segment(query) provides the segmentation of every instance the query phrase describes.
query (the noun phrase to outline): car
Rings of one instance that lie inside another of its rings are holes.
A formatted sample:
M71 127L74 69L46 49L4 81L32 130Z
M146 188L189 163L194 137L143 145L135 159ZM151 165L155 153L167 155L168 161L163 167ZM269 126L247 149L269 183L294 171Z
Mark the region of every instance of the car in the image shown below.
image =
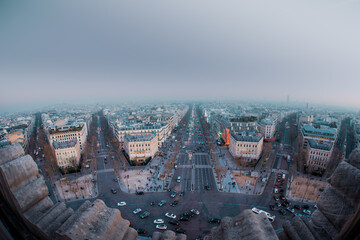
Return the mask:
M190 218L187 216L181 216L179 219L179 221L189 221Z
M294 205L294 209L295 208L299 210L301 210L302 209L300 205Z
M162 207L166 202L167 201L163 200L162 201L158 203L158 206Z
M286 199L284 195L281 195L280 198L281 200L285 200Z
M186 212L182 214L184 215L182 216L191 217L195 214L191 212Z
M295 212L294 208L287 207L286 210L290 212L290 213L294 213Z
M126 206L127 205L126 202L122 201L124 202L119 202L118 201L117 206Z
M210 186L207 185L203 187L205 188L203 189L207 190L211 190Z
M191 209L190 211L195 214L198 215L201 213L196 209Z
M184 234L187 232L183 229L179 228L174 228L174 231L178 233Z
M279 197L278 196L274 196L274 200L277 201L279 201Z
M150 214L150 212L146 211L144 211L140 216L140 218L144 219L145 218L149 216Z
M278 189L276 188L274 188L274 193L278 193Z
M164 220L162 219L155 219L154 222L154 224L163 224L164 222Z
M173 201L170 205L170 206L175 207L178 203L178 201L177 200Z
M211 218L207 221L210 223L217 223L217 224L221 222L221 219L215 218Z
M160 225L156 225L157 230L158 229L165 230L167 229L167 225L163 224L158 224Z
M307 209L304 209L303 212L304 214L311 215L311 211Z
M280 214L285 215L286 215L286 213L284 209L281 209L279 210Z
M138 232L136 233L141 234L146 234L146 231L143 229L139 228L135 230Z
M136 191L136 195L144 195L144 192L142 191Z
M176 215L172 213L167 212L166 214L165 212L165 216L170 218L175 219L176 217Z
M170 197L173 198L177 195L177 192L175 190L171 195Z
M173 219L169 220L169 222L170 224L178 226L179 225L179 221L175 220L176 219Z
M269 206L272 211L276 208L275 207L274 205L269 205Z
M279 202L277 202L275 203L277 207L280 207L281 205L281 203Z
M301 217L303 215L299 213L294 213L295 216L297 216Z
M112 188L111 191L113 194L116 194L117 192L115 188Z
M118 179L116 178L112 179L115 181L113 182L118 182Z
M140 208L138 208L134 210L133 213L136 214L137 214L143 210Z
M179 195L179 196L183 196L184 195L184 191L181 191Z
M316 204L313 206L316 210L317 208L317 206Z

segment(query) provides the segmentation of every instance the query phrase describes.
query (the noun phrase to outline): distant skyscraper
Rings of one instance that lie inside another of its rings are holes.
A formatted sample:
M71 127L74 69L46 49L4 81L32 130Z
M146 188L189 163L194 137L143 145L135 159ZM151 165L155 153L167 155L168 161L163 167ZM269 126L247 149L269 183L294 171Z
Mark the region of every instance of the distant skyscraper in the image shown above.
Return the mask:
M288 106L290 102L290 97L291 96L287 95L287 102Z

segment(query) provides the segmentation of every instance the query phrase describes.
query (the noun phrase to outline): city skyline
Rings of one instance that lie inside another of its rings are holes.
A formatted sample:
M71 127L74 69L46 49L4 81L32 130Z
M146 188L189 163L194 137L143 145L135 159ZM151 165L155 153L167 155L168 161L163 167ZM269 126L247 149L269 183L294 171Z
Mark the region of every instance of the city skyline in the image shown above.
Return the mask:
M309 102L360 108L360 100L357 93L359 82L360 49L355 47L360 40L360 33L356 30L360 20L358 14L359 2L344 2L306 1L299 3L278 2L257 4L244 1L225 4L212 2L182 3L162 3L154 1L140 5L130 2L114 3L104 2L50 3L44 4L36 1L31 3L2 2L0 30L4 33L0 41L0 77L3 91L0 98L0 112L43 106L44 102L52 104L65 102L72 103L119 102L126 100L206 100L221 99L254 100L285 102L288 94L294 102Z

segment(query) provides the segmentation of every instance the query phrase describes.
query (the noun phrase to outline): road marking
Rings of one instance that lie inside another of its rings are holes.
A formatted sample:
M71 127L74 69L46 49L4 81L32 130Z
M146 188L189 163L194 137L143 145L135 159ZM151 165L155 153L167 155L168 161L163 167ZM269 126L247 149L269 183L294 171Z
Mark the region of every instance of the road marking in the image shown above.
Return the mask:
M109 169L98 170L97 172L98 174L101 173L112 172L115 170L113 168L109 168Z

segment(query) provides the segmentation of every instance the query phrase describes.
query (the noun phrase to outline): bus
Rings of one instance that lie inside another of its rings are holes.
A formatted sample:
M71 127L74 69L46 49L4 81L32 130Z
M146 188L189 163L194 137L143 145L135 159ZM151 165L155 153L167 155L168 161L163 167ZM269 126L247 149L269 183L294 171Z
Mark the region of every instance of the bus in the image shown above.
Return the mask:
M270 222L274 222L275 218L276 217L267 212L256 208L254 208L256 207L252 208L252 211L257 214L264 213L265 213L265 214L268 218L270 221Z

